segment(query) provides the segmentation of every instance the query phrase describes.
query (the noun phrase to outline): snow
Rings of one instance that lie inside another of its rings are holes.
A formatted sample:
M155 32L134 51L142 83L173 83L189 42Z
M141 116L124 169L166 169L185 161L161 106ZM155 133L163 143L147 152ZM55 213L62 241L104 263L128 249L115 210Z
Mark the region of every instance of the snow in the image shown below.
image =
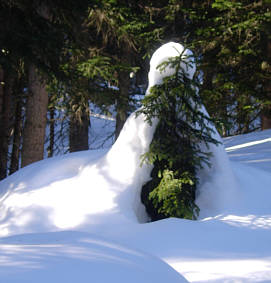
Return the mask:
M93 150L74 153L59 157L47 159L27 166L0 182L0 283L61 282L189 282L271 282L271 173L271 155L270 144L271 130L226 138L223 144L217 147L211 146L213 168L203 168L199 174L201 180L197 202L201 210L199 220L195 221L172 218L150 223L140 199L141 185L148 180L152 167L147 165L140 166L140 156L147 150L155 128L156 120L151 127L146 123L142 114L136 118L134 112L127 121L116 143L108 150ZM161 82L161 76L167 75L171 70L159 75L155 67L162 59L181 53L183 46L173 43L169 43L157 51L151 61L148 92L152 85ZM191 77L195 69L193 65L187 71Z
M265 170L265 171L270 172L271 168L270 164L271 160L270 156L271 150L271 130L267 130L263 131L258 131L256 137L254 132L249 134L231 137L226 138L224 142L228 153L231 159L238 162Z
M65 282L69 283L80 282L130 282L134 283L143 282L151 282L154 280L157 282L188 282L176 272L168 265L154 256L134 250L88 233L76 232L65 232L34 234L21 235L7 239L0 240L0 249L1 253L0 258L0 281L4 283L17 282L25 282L29 283L44 282Z

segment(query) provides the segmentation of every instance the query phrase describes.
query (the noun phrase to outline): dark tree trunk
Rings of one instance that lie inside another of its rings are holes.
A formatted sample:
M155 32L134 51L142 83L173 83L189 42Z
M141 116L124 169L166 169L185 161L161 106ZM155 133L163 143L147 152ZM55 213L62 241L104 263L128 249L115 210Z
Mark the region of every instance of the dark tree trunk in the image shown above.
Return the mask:
M48 153L48 157L52 157L54 152L54 148L55 132L55 111L54 109L50 109L49 113L50 115L50 125L49 142Z
M0 66L0 114L2 114L3 108L4 91L4 72L2 68Z
M15 116L14 129L13 142L11 160L10 171L10 175L11 174L15 172L19 169L20 149L22 134L22 103L21 98L18 98L18 100L16 104Z
M120 96L117 100L116 105L116 112L117 110L116 119L115 140L117 140L118 137L127 119L128 115L129 103L129 99L127 95L128 90L129 92L129 87L122 86L122 89L120 89Z
M0 180L6 177L6 172L7 164L5 150L5 142L4 123L4 112L3 114L4 107L4 73L2 68L0 68Z
M22 168L23 167L29 164L43 159L44 153L44 146L46 123L47 117L48 99L48 95L46 91L46 86L44 80L43 82L40 76L39 76L37 68L31 63L28 70L28 96L26 106L26 119L23 134L22 164Z
M11 100L12 90L12 77L8 73L1 70L0 77L1 82L2 82L0 90L0 179L4 179L7 175L8 163L8 149L10 137L11 123L11 106L12 98Z
M271 105L265 105L262 111L261 120L261 128L262 130L269 129L271 128ZM271 82L269 79L264 86L266 94L268 98L269 102L271 102ZM267 46L267 61L269 62L271 62L271 42L269 39ZM271 73L270 63L269 64L269 72Z
M118 73L119 87L119 95L116 102L116 112L117 110L116 119L115 140L117 139L126 121L128 116L129 106L129 102L130 80L130 71L128 70L123 70ZM129 66L131 65L131 58L130 60L131 55L126 52L126 54L124 54L123 62Z
M90 122L88 111L87 111L83 113L82 114L79 120L75 115L71 115L70 119L69 128L69 151L72 152L80 151L89 149L88 140L88 133Z
M263 113L261 117L261 130L270 129L271 127L271 118L269 118L266 112L266 108L264 113L263 111ZM271 112L271 109L270 110Z

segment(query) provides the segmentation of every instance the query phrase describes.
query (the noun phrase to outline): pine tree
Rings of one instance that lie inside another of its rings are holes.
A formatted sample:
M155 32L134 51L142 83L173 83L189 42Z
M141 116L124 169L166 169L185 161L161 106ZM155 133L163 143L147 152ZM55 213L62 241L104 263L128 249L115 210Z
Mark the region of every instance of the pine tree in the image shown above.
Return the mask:
M204 5L195 3L191 9L192 39L193 49L197 51L197 56L200 60L199 68L204 75L203 81L208 77L208 82L204 81L200 89L203 100L210 114L219 117L225 129L229 127L236 129L229 131L232 134L249 132L255 130L259 125L255 124L255 120L259 119L261 112L268 118L270 99L267 85L270 80L270 76L267 47L270 39L271 24L270 1L241 1L216 0L212 1L203 1Z
M183 62L182 54L179 56L163 63L159 68L161 72L168 66L175 69L175 73L171 76L166 77L161 85L156 85L150 89L150 93L143 99L143 107L137 112L145 114L147 123L151 123L154 118L160 119L159 120L153 139L148 152L143 157L143 162L147 162L154 165L151 175L152 179L143 186L142 191L142 200L152 220L156 220L168 217L176 217L190 219L194 219L198 216L199 209L195 203L195 194L198 183L197 171L204 163L209 164L208 160L211 153L201 150L203 143L208 147L209 143L218 143L212 136L213 131L210 126L211 120L202 110L202 103L197 91L197 83L196 79L191 79L187 76L185 71L181 66L188 63Z
M25 90L34 95L27 97L31 109L26 110L28 116L26 120L24 131L24 153L22 165L24 165L43 158L43 150L44 144L43 135L39 130L41 127L45 129L46 123L47 99L44 89L47 82L56 77L61 81L65 75L63 67L69 60L69 56L67 56L71 49L80 46L81 42L80 33L76 35L76 29L83 21L87 11L87 6L97 1L80 1L76 3L72 1L59 2L51 1L44 3L40 1L23 1L19 0L5 1L0 0L0 39L1 44L0 59L0 69L4 71L6 78L8 73L14 77L10 79L15 82L20 71L18 67L18 62L28 68L33 78L33 69L36 73L35 88L31 83L23 85L22 89L17 93L21 93ZM6 133L0 141L0 150L7 153L8 138ZM3 168L3 176L7 175L8 159L1 153L2 160L0 168ZM31 112L37 105L41 100L44 105L41 111L37 111ZM18 147L20 148L16 141L16 149L13 160L18 159ZM5 107L8 116L12 116L11 110ZM13 172L18 167L15 163L10 172ZM35 146L29 144L33 141L37 142ZM2 113L0 113L0 123L2 124ZM40 93L35 93L35 90L40 90ZM39 120L38 114L43 115ZM36 128L40 134L35 133ZM34 157L36 152L39 157ZM34 112L37 116L33 118ZM26 117L21 117L22 121ZM19 125L19 121L15 122ZM40 87L37 87L39 82ZM30 149L31 153L27 152Z

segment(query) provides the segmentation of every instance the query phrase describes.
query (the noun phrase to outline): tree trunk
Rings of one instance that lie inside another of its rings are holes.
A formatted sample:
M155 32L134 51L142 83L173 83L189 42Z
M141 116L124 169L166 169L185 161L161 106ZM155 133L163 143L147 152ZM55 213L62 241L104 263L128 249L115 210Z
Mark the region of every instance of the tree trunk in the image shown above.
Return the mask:
M49 112L50 116L50 125L49 142L48 153L48 157L52 157L54 152L54 148L55 132L55 111L53 107Z
M2 68L0 66L0 114L2 114L3 108L4 91L4 73Z
M116 113L117 111L116 118L115 140L117 139L126 121L128 116L129 106L129 102L130 80L130 71L128 70L121 70L123 71L119 71L118 75L119 85L119 95L116 102ZM123 57L123 63L130 67L131 64L131 55L127 52L125 53Z
M261 117L261 128L262 130L269 129L271 128L271 105L264 106ZM271 101L271 82L269 79L265 84L264 88L269 101L270 103ZM267 44L267 62L271 62L271 41L269 40ZM269 71L271 74L270 66L269 64Z
M5 126L4 119L4 112L3 114L4 106L4 73L2 68L0 68L0 180L6 177L7 163L6 157L5 142L5 135L4 124Z
M128 114L129 102L128 97L125 97L125 89L129 90L129 88L123 87L122 86L122 91L120 90L120 98L117 99L116 106L116 112L117 110L116 119L115 140L117 140L118 137L124 125L126 120L127 120ZM121 92L123 91L123 93Z
M85 112L81 114L81 122L75 115L71 115L70 119L69 128L69 150L70 152L74 152L83 150L87 150L89 149L88 140L88 133L90 122L88 111Z
M261 117L261 130L270 129L271 127L271 118L269 118L266 112L264 112L263 113ZM266 109L264 110L266 111Z
M43 159L44 153L44 146L46 123L46 119L48 104L48 95L45 88L46 86L39 75L36 67L30 63L28 73L28 97L26 105L26 118L23 135L22 163L22 167L23 167L29 164Z
M12 90L12 79L7 72L2 71L1 69L0 74L0 80L2 83L0 89L0 111L1 109L0 116L0 180L5 178L7 176L8 160L8 149L10 136L11 122L11 106L12 98L11 100Z
M18 98L18 100L16 104L15 117L14 129L13 142L11 160L10 171L9 173L11 174L15 172L19 169L20 149L22 133L22 103L21 98Z

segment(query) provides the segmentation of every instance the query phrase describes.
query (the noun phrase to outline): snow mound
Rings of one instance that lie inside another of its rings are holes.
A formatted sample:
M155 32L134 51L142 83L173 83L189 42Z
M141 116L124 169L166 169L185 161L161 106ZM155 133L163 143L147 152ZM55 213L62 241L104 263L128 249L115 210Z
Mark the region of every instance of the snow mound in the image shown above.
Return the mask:
M155 257L141 252L115 243L87 233L71 232L59 232L55 233L29 234L0 239L0 281L4 283L26 283L71 282L90 283L88 282L103 283L110 282L149 283L153 282L162 283L166 282L177 283L188 282L172 268L162 261Z
M110 218L110 225L147 222L148 217L140 200L140 191L142 186L149 178L152 167L146 164L141 165L141 156L147 151L156 127L157 119L150 125L145 121L145 117L141 114L137 116L134 112L126 122L118 139L109 151L104 155L98 151L92 152L93 158L87 158L90 152L75 155L65 158L65 164L63 168L60 161L55 167L49 159L22 169L19 175L12 176L1 185L2 197L0 197L0 235L6 236L18 233L52 231L67 229L82 229L90 231L101 229L108 224ZM212 153L211 168L206 166L199 172L200 184L196 201L201 210L200 217L202 218L227 212L227 214L240 205L238 185L220 137L214 126L214 138L221 142L219 146L211 145L208 149L202 148ZM162 82L163 78L172 74L175 70L168 66L161 72L156 68L164 61L181 54L187 63L182 67L189 77L193 77L195 69L191 51L185 50L183 46L177 43L171 42L162 46L153 54L150 64L148 94L151 87ZM202 111L208 115L203 106Z
M14 181L4 183L0 188L2 195L0 199L0 235L6 236L14 234L73 229L96 230L108 225L110 218L110 225L144 222L149 220L140 199L140 192L143 184L150 178L151 166L146 164L141 165L141 156L147 151L156 127L157 120L149 125L142 114L137 116L134 112L126 122L124 127L117 141L107 153L102 156L95 154L96 158L83 160L82 155L73 155L69 158L65 158L65 169L58 165L54 167L50 165L50 159L37 164L33 164L20 170L21 174L11 177ZM160 82L163 77L171 74L172 70L169 66L161 74L156 67L163 61L173 56L177 56L183 53L185 60L190 60L191 52L186 50L179 44L170 43L163 46L155 52L151 60L151 68L149 74L149 85L148 90L155 84ZM195 69L194 65L190 67L184 66L189 74L193 76ZM23 179L32 172L31 179ZM37 170L41 165L43 172Z

